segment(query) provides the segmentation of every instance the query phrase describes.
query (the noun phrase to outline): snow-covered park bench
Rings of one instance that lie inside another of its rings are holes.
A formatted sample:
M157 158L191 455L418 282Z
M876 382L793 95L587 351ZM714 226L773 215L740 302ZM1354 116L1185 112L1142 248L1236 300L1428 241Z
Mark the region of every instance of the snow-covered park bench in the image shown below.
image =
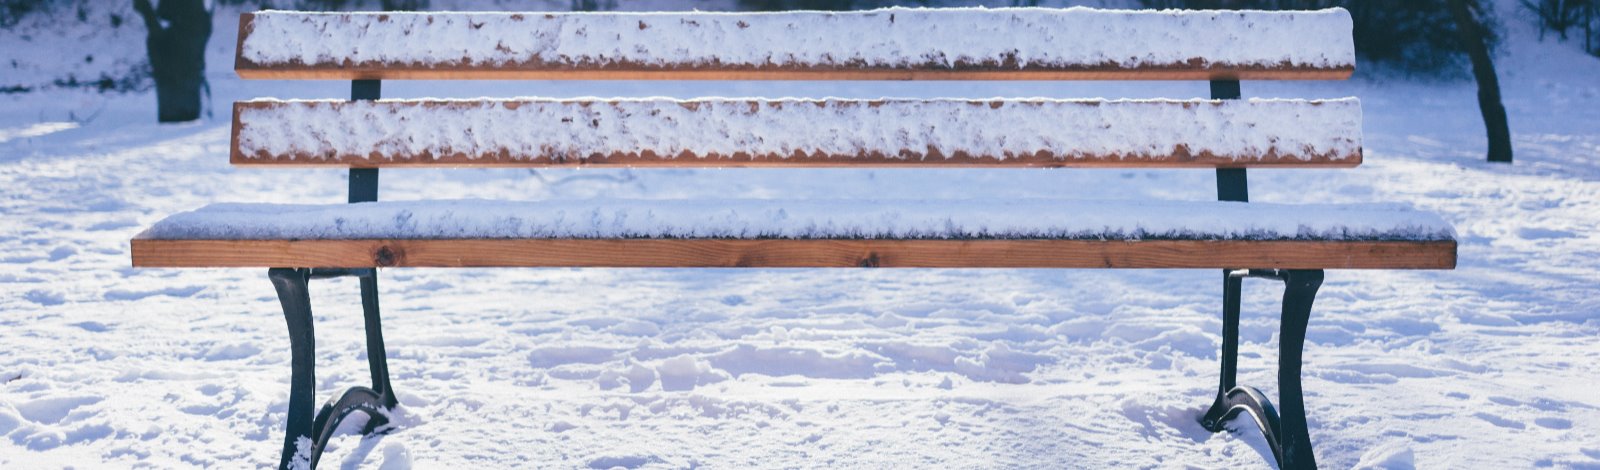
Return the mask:
M446 267L1143 268L1219 269L1223 272L1221 377L1218 395L1201 423L1214 432L1243 411L1254 418L1283 468L1314 468L1300 385L1301 351L1314 296L1327 269L1451 269L1457 251L1451 228L1436 216L1391 205L1292 205L1247 203L1247 168L1343 169L1362 163L1361 105L1355 100L1241 99L1240 80L1345 80L1355 69L1350 17L1346 12L1133 12L1078 9L893 9L850 13L457 13L415 14L266 12L242 16L235 71L245 79L351 80L351 101L250 100L233 107L231 162L243 168L348 168L349 204L215 204L164 219L131 241L134 266L270 268L291 334L293 371L282 467L313 465L339 422L354 410L371 415L366 432L380 428L397 401L389 382L379 319L376 268ZM965 201L598 200L574 201L377 201L379 168L466 167L1070 168L1215 169L1218 201L1133 201L1000 200L977 194ZM900 99L569 99L379 100L381 80L1209 80L1210 100ZM315 409L313 331L308 281L333 276L359 276L372 379ZM1259 390L1235 384L1242 278L1284 281L1276 408Z

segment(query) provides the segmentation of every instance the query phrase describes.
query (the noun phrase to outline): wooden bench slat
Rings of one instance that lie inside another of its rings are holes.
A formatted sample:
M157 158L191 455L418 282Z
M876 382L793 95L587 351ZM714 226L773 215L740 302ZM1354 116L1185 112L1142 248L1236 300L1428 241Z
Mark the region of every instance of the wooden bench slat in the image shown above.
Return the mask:
M1126 241L1066 240L742 240L716 239L492 239L348 240L164 240L136 239L131 242L134 267L756 267L1083 268L1442 269L1453 269L1456 263L1456 241L1360 241L1244 240L1222 241L1163 240Z
M1201 69L1161 68L1122 69L1106 68L1087 68L1080 70L1039 70L1027 68L1016 70L891 70L852 69L766 70L757 69L739 70L674 69L670 70L523 70L464 66L429 68L382 68L374 66L291 69L237 68L240 78L264 80L507 80L638 81L676 80L691 81L1077 81L1109 81L1116 80L1161 81L1249 80L1264 81L1282 81L1345 80L1354 74L1354 67L1327 69L1234 67Z
M471 166L516 167L570 166L703 167L805 166L1216 167L1354 167L1361 163L1361 108L1357 100L1160 100L952 99L810 100L788 99L521 99L497 100L386 100L374 102L258 100L234 103L231 161L237 165L380 167L401 166Z
M1080 8L922 9L894 8L853 12L708 13L348 13L265 12L241 15L235 69L241 78L254 79L814 80L1320 80L1349 78L1355 63L1351 18L1344 9L1291 12L1233 11L1117 11Z
M1389 205L1290 205L1192 201L957 200L953 201L611 200L538 201L441 200L301 205L263 204L216 204L163 219L135 239L136 264L151 266L334 266L798 266L843 267L861 265L917 267L1184 267L1319 268L1425 267L1446 262L1430 242L1454 239L1448 224L1434 215Z
M164 218L137 237L144 239L670 239L956 239L1205 240L1358 240L1381 241L1444 240L1455 238L1449 224L1436 215L1396 205L1350 204L1285 204L1200 201L1133 201L1029 199L982 197L953 200L927 199L899 200L846 199L775 200L714 196L687 200L585 199L519 201L475 199L371 202L355 204L214 204Z

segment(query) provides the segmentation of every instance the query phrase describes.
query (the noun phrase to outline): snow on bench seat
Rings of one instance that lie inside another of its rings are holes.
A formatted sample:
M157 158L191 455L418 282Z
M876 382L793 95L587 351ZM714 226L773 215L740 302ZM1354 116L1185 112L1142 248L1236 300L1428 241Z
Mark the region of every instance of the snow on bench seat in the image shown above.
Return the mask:
M969 99L791 99L717 98L569 99L517 98L464 100L290 101L263 99L235 103L232 161L237 164L380 166L405 165L500 166L590 165L677 166L871 165L880 166L999 165L1016 166L1172 166L1205 167L1282 166L1357 166L1361 160L1361 107L1355 98L1328 100L1266 99L1235 100Z
M352 204L308 205L220 203L165 218L138 237L149 239L371 239L584 238L878 239L1012 239L1365 240L1452 240L1451 227L1436 215L1391 205L1290 205L1262 203L1162 201L1009 200L1001 201L940 200L890 201L831 200L600 200L544 201L462 200L392 201Z
M1344 9L1289 12L1239 11L1118 11L1078 8L894 8L848 12L714 13L710 12L604 13L323 13L271 11L242 15L235 70L244 78L384 79L978 79L1347 79L1355 65L1351 17Z
M1215 267L1292 268L1308 265L1344 268L1419 268L1455 265L1452 228L1435 215L1390 205L1287 205L1227 202L1008 200L1000 201L642 200L511 201L439 200L322 205L216 204L163 219L134 240L135 266L680 266L1139 267Z

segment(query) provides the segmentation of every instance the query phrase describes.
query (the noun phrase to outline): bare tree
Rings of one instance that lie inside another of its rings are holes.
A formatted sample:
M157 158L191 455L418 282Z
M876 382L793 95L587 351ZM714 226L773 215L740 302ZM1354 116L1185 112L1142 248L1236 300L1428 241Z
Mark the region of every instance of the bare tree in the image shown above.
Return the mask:
M601 11L614 10L617 6L615 0L572 0L570 10L573 11Z
M159 2L159 7L153 6L149 0L134 0L134 8L141 16L148 30L147 41L148 56L157 93L159 122L183 122L198 119L202 108L202 90L208 87L204 77L205 63L205 46L211 33L212 10L207 9L204 0L164 0Z
M1538 18L1540 25L1541 40L1545 31L1555 31L1563 41L1567 39L1569 30L1582 25L1584 19L1584 11L1594 0L1520 0L1520 4L1529 11L1533 12Z
M1414 0L1392 1L1364 0L1138 0L1139 5L1149 8L1215 9L1312 10L1333 7L1344 7L1352 17L1355 49L1365 71L1390 70L1418 77L1433 78L1454 77L1465 69L1465 51L1455 32L1455 23L1446 4L1450 0ZM1496 40L1491 30L1487 40L1492 48Z
M1485 123L1489 144L1487 160L1491 162L1512 162L1513 154L1506 112L1501 99L1500 90L1488 42L1488 34L1482 20L1483 6L1479 0L1449 0L1450 12L1457 23L1457 31L1471 62L1472 70L1479 88L1479 105Z
M429 8L429 0L381 0L380 5L383 10L388 11L423 11Z
M1600 0L1589 0L1582 8L1584 19L1584 50L1591 54L1600 54L1600 45L1595 45L1595 10L1600 10Z

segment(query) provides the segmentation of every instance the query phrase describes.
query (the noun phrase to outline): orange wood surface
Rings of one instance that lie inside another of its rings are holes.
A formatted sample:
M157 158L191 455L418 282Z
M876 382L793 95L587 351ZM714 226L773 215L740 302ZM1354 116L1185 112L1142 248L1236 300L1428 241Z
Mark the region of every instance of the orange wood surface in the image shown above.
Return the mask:
M1146 240L878 240L612 239L204 240L166 240L136 239L131 242L135 267L854 267L1003 268L1260 268L1307 269L1452 269L1457 261L1455 241L1312 241L1308 240L1246 241Z

